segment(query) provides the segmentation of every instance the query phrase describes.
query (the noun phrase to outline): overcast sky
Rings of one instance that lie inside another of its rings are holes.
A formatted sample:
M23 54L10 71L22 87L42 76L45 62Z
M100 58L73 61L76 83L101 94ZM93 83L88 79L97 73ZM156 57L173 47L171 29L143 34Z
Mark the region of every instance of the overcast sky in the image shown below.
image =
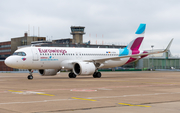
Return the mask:
M104 42L104 44L127 44L134 39L134 34L140 23L146 23L145 39L144 40L141 49L148 50L146 49L151 49L151 45L154 45L154 49L160 49L165 48L171 39L174 38L174 40L170 49L173 55L180 55L179 49L180 37L180 0L0 0L0 38L1 42L6 41L10 41L11 38L23 36L26 31L27 33L29 28L30 32L30 36L34 35L38 36L38 26L40 29L40 36L43 36L50 40L66 38L72 38L72 35L70 35L70 26L84 26L86 34L84 36L84 43L91 39L91 43L96 43L97 39L98 44L102 44L102 39ZM34 32L32 31L34 26Z

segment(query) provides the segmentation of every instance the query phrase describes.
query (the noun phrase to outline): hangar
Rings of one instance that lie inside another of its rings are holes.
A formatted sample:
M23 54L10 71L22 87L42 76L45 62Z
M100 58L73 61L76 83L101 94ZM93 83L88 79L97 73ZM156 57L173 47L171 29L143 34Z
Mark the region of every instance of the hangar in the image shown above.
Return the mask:
M170 51L170 49L168 52L164 53L157 54L151 55L142 59L137 62L137 66L135 66L139 69L148 70L148 69L157 70L172 69L180 69L180 58L177 56L173 56Z

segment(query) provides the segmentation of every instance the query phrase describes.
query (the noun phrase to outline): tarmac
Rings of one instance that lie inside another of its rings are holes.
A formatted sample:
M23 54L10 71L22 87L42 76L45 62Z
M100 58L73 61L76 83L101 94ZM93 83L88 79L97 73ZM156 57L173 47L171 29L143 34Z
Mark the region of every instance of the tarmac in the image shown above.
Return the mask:
M0 73L0 113L90 113L94 112L103 113L145 113L170 113L168 112L176 113L180 113L180 72L141 71L142 72L102 72L102 78L94 78L91 76L77 76L77 78L68 78L68 73L64 72L59 74L55 76L41 76L37 73L33 73L34 79L29 81L27 78L28 73Z

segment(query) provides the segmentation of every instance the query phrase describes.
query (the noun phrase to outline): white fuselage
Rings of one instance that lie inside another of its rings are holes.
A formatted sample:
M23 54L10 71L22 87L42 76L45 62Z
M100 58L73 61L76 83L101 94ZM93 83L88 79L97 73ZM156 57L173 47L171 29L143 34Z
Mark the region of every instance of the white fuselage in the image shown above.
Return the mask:
M73 67L73 62L79 62L87 60L99 59L115 57L122 56L123 54L124 49L120 49L98 48L73 48L55 47L28 47L20 49L19 49L15 51L15 53L22 52L23 52L27 55L24 56L20 55L13 55L7 58L6 61L5 61L8 66L19 69L65 69L72 69ZM107 68L120 66L126 64L129 59L130 58L122 58L124 59L108 60L106 61L101 63L102 65L98 68Z

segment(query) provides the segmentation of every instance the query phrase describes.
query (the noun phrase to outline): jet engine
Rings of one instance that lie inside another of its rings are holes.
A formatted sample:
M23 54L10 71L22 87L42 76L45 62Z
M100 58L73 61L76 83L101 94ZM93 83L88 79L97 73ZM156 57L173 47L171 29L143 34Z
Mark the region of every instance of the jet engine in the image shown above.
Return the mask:
M91 75L95 72L96 68L94 64L95 63L89 62L78 62L74 64L73 68L73 72L77 75Z
M52 76L56 75L59 70L57 69L40 69L39 72L40 75L45 76Z

